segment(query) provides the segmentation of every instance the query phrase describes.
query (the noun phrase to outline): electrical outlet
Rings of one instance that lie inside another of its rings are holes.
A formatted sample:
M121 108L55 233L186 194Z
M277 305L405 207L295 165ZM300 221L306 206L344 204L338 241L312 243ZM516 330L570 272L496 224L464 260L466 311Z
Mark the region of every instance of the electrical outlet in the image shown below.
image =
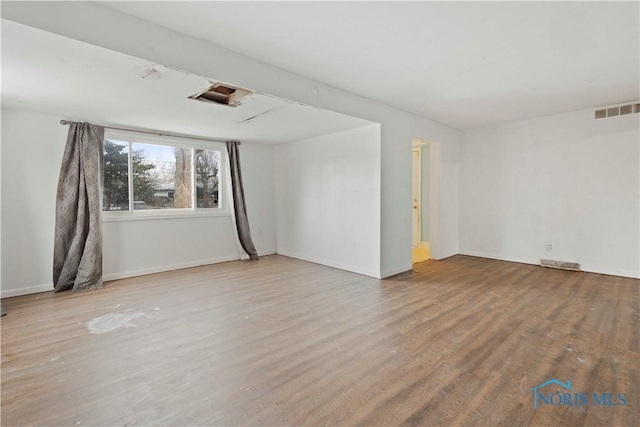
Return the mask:
M551 243L547 243L546 246L546 250L548 251L552 251L553 249L553 247Z

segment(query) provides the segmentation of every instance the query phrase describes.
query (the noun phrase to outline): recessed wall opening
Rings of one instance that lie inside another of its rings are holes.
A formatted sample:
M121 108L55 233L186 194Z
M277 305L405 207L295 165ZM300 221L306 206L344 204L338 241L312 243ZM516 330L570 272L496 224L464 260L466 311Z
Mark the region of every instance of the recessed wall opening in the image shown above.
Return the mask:
M204 91L189 97L190 99L194 99L199 101L213 103L235 107L241 104L243 99L248 95L253 93L249 90L220 83L216 83Z

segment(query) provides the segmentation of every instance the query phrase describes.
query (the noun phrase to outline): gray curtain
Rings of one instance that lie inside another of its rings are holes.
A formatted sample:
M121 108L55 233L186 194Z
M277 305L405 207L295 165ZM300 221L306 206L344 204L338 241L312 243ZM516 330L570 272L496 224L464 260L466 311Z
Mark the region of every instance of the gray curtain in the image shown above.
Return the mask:
M72 289L72 291L102 288L102 249L101 214L103 151L104 128L86 123L70 123L66 146L64 151L56 198L56 222L54 242L53 279L55 292Z
M226 144L229 157L230 169L232 192L237 232L242 247L249 256L251 260L258 260L259 258L251 237L245 202L240 163L238 146L241 144L237 141L227 141Z

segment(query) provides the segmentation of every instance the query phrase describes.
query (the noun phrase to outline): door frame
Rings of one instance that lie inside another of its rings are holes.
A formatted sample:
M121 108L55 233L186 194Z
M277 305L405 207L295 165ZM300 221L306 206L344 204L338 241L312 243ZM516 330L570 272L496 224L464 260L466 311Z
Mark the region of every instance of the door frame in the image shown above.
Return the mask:
M431 139L423 139L414 137L412 141L412 152L415 147L429 146L430 151L429 156L428 184L429 186L429 209L427 210L429 229L430 259L438 260L443 258L439 242L439 203L440 197L439 192L440 188L441 158L440 143Z
M420 146L414 145L412 148L412 247L420 248L422 240L421 238L422 234L422 223L421 219L422 213L422 199L421 195L422 189L421 185L422 175L422 151ZM416 230L413 230L413 207L414 201L417 205L417 211ZM416 173L417 175L416 201L414 200L413 187ZM414 153L417 153L417 170L415 167L414 159L413 157ZM413 246L413 239L417 238L417 246Z

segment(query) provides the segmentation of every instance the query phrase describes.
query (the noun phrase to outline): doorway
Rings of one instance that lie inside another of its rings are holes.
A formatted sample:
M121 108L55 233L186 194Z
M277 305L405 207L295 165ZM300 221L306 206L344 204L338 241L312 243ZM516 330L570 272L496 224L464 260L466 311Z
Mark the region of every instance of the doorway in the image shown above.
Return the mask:
M412 262L414 263L426 261L431 258L431 228L430 226L433 222L431 218L431 177L432 170L431 165L432 160L430 143L416 138L413 142L412 151Z
M414 147L412 151L412 246L414 250L420 246L421 234L420 226L421 206L420 182L421 178L421 149L418 147Z

